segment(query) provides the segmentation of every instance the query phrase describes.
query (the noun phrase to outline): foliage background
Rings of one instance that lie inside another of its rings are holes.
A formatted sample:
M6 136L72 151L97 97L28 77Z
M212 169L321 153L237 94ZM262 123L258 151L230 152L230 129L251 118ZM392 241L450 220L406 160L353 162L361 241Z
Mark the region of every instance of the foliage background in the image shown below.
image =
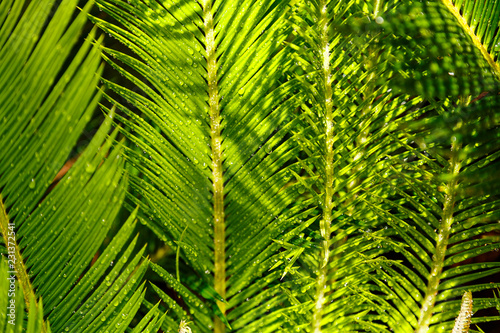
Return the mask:
M266 244L269 250L261 260L267 263L248 268L251 260L258 258L257 254L250 260L242 259L236 271L253 276L264 274L264 279L253 278L234 282L249 288L250 302L235 295L229 303L228 320L237 331L272 331L280 328L286 332L296 328L307 330L318 315L311 305L323 297L327 298L324 303L339 304L324 310L324 315L327 319L323 326L324 331L348 329L383 331L382 323L387 322L388 327L411 331L415 328L428 279L423 272L410 273L418 261L428 264L433 260L432 256L416 251L412 253L401 251L402 247L408 245L414 248L426 243L427 231L416 215L443 216L446 201L443 195L452 178L446 178L448 164L456 157L466 165L486 165L485 170L474 173L474 166L470 174L464 173L459 180L463 193L457 193L457 200L463 200L465 207L458 210L464 215L471 214L477 218L470 221L471 232L467 233L464 229L455 229L454 234L474 238L446 256L465 251L466 255L455 255L455 262L448 265L450 270L464 265L482 273L476 276L464 274L455 280L449 279L443 290L455 287L457 291L443 298L439 309L443 314L437 316L437 324L445 323L446 329L450 329L456 316L463 287L469 284L489 287L478 287L473 296L478 299L477 306L485 309L476 314L477 318L490 315L492 320L499 320L490 288L494 288L499 280L498 269L497 181L499 176L496 171L498 144L497 133L498 115L498 78L483 70L487 67L466 36L456 32L457 25L443 6L434 7L417 2L410 2L401 4L390 2L363 5L361 1L328 3L328 18L322 18L321 6L321 2L294 2L274 1L269 8L285 8L269 27L270 34L255 34L256 40L262 39L262 45L257 42L252 46L257 49L274 38L279 41L264 63L258 65L269 71L272 81L263 91L257 89L266 79L255 72L254 81L230 61L237 62L238 57L218 58L217 61L228 61L227 70L249 85L244 88L239 84L218 87L222 90L226 89L225 101L237 101L252 91L259 91L254 98L256 103L267 98L275 105L267 108L275 112L281 105L284 110L294 110L278 122L264 118L262 125L277 130L268 132L261 140L264 152L259 144L247 150L262 155L260 162L263 169L270 167L265 161L265 155L276 151L275 155L288 153L288 160L279 162L280 168L288 172L286 176L274 178L293 188L292 194L286 193L284 206L276 206L277 216L295 216L308 223L292 233L286 242L276 243L271 239ZM161 130L161 123L143 108L146 98L161 106L163 96L156 97L148 88L160 91L161 87L169 88L169 83L159 81L155 74L161 69L150 64L151 59L144 55L136 56L138 50L147 50L152 53L167 51L160 49L151 51L146 44L156 42L145 37L128 46L136 51L131 51L121 43L116 42L116 37L130 37L127 32L114 28L118 26L132 29L136 25L144 31L146 26L152 29L161 29L163 16L168 22L169 17L155 1L134 2L135 7L127 6L127 2L117 1L124 13L136 10L140 13L151 13L127 18L131 21L125 26L116 16L111 15L114 1L97 1L103 11L93 8L90 14L105 33L99 42L106 46L104 53L108 60L124 68L120 77L116 66L105 65L103 75L109 99L103 99L101 109L107 114L117 104L119 111L116 121L121 124L124 136L130 139L121 143L125 146L130 163L126 163L125 168L133 181L127 198L123 198L126 209L115 213L114 223L109 225L111 232L97 251L96 259L113 240L130 213L138 204L142 206L138 213L139 220L149 228L137 223L135 231L129 230L129 235L140 231L136 249L146 245L144 255L149 254L152 260L172 274L173 279L168 279L166 274L158 268L145 274L147 279L163 290L164 294L152 287L147 288L144 297L149 301L136 300L135 306L145 304L130 325L140 327L141 318L147 318L149 308L159 300L158 294L163 297L160 312L151 311L149 315L156 313L157 318L169 308L171 309L163 319L163 330L176 331L182 318L188 318L195 321L190 325L194 331L207 331L207 322L218 324L217 305L224 308L213 289L213 280L203 278L203 263L189 255L193 245L189 243L193 236L180 239L184 229L183 221L175 222L165 228L161 226L169 218L165 215L155 216L152 212L156 209L165 213L174 209L166 202L154 203L147 197L151 188L160 187L153 176L143 176L156 168L154 158L151 164L141 156L154 152L140 144L151 143L146 135L136 134L142 129L160 132L168 140L174 140ZM321 158L330 155L324 150L325 122L329 108L324 98L332 100L333 112L331 116L337 130L334 135L335 142L344 142L345 144L333 145L335 156L342 156L336 167L338 177L335 182L335 192L331 195L333 207L328 208L327 196L328 175L322 171L327 168ZM87 168L80 156L104 119L102 113L96 112L81 131L72 152L67 154L67 162L59 164L61 168L72 166L75 160L81 160L82 170ZM327 31L328 45L337 45L329 56L332 62L331 75L338 74L328 85L323 72L321 48L324 42L319 28L323 21L334 27ZM319 290L321 271L325 267L319 263L328 251L334 254L328 258L327 276L333 286L355 286L344 290L340 296L331 290L320 296ZM489 50L498 64L498 50L495 46L499 36L498 22L483 31L483 36L491 36ZM19 196L29 191L29 186L21 190L14 186L10 191L8 179L14 176L2 171L2 196L8 198L11 192ZM254 17L254 21L242 21L242 26L234 31L244 31L241 36L236 35L232 41L235 46L245 42L246 34L252 35L252 29L246 28L261 23ZM454 144L449 139L456 136L458 132L463 146L476 147L456 156L445 153ZM477 8L469 21L485 17L494 19L499 6L488 2L489 6L484 6L483 13ZM164 5L178 22L190 24L197 21L200 17L178 16L178 12L165 2ZM42 291L44 284L54 285L50 277L39 278L35 294L45 300L53 291L48 290L45 297ZM327 210L333 212L333 223L328 229L332 241L325 242L325 226L321 224ZM420 279L424 287L416 286L420 295L409 301L407 294L415 291L415 287L406 284L412 278ZM105 323L117 330L116 323L109 320L116 315L105 315L102 309L93 311ZM181 63L173 56L162 61L177 64L179 73L193 65L189 62ZM74 58L83 43L83 38L68 50L68 59ZM11 219L16 205L20 207L26 203L13 200L5 207ZM229 102L223 103L228 113L234 110L252 112L256 110L246 103L246 109L233 108ZM271 199L257 200L251 210L257 217L262 210L261 205ZM266 181L249 188L242 186L243 190L256 193L263 186L269 181L266 177ZM38 199L27 196L26 201L32 200L30 207L46 202L45 195ZM4 100L2 115L6 120L16 109L5 108L8 103ZM82 21L83 37L92 30L92 23ZM25 241L21 253L36 253L37 248L29 249L30 242ZM410 290L397 289L393 292L383 286L388 283L392 287L398 283ZM377 4L383 7L389 14L376 16ZM52 324L50 309L48 319L55 331L63 330L63 325ZM435 202L430 202L421 188L434 194ZM106 275L111 274L110 269L99 278L100 285L106 285ZM268 263L272 260L282 264L270 272L266 272L272 265ZM184 288L174 281L177 268L182 281ZM427 177L425 171L433 170L436 176L446 175L440 178ZM191 54L188 47L178 44L180 52ZM347 312L343 309L350 301L357 305ZM473 6L473 2L456 2L456 6ZM362 253L362 257L353 259L342 250L352 254ZM5 129L2 133L3 144L10 138ZM169 154L166 146L162 146L159 153L164 156ZM27 155L19 155L19 163L26 164ZM283 235L293 230L276 227L275 231L281 231ZM483 136L470 135L474 130L485 131ZM262 288L259 283L266 285L262 294L250 290ZM418 29L423 26L433 33L427 35ZM377 179L376 174L390 173L385 179ZM241 148L249 138L241 136L242 144L234 145ZM142 117L152 124L151 129L141 122ZM420 11L426 15L413 17L412 11ZM178 245L180 258L179 266L175 265ZM5 150L2 165L12 152ZM144 72L141 63L155 69ZM382 32L377 17L384 17ZM361 150L364 156L359 163L356 157ZM39 259L54 265L56 259ZM476 98L485 92L490 94L481 100ZM62 71L69 66L69 60L61 65ZM286 91L282 100L277 97L280 91ZM438 63L438 70L433 64L441 57L445 59ZM231 24L224 33L231 37ZM50 222L60 226L62 231L65 227L60 222ZM160 322L151 321L151 327L158 326ZM34 215L32 208L27 210L26 215ZM272 180L275 171L269 171L268 176ZM33 275L42 274L41 270L33 270ZM193 300L201 301L202 307L194 304ZM456 126L465 120L467 127ZM395 163L380 163L388 158ZM489 270L479 270L486 263ZM83 299L92 299L89 295L82 294ZM372 135L377 138L364 144ZM486 331L488 324L481 324L481 328ZM395 224L386 223L392 219L399 222ZM87 255L87 263L91 265L91 256ZM492 323L490 330L494 332L496 323ZM250 63L256 58L244 57ZM15 217L19 224L23 223L22 218ZM337 270L341 271L340 279L335 275ZM104 329L95 323L93 329ZM58 2L52 2L53 9L57 8ZM52 17L57 12L51 11L47 17ZM167 106L172 116L176 111ZM20 179L32 179L28 176L21 175ZM201 57L197 59L201 65L205 60ZM28 233L20 235L25 239L29 238ZM294 265L287 265L287 256ZM349 17L353 13L348 25L345 20ZM406 24L408 16L414 20ZM442 203L442 207L436 207L434 203ZM206 201L212 205L212 196ZM359 302L359 295L363 295L363 301ZM390 313L386 319L382 313ZM397 321L405 321L406 327ZM226 209L231 212L231 206L227 205ZM250 243L258 238L251 239L246 241ZM221 2L225 5L229 6L230 2ZM435 149L424 149L433 145ZM451 51L446 58L442 55ZM453 76L460 78L453 82ZM391 95L387 89L394 89ZM248 126L248 133L254 130ZM402 265L398 266L397 261L402 261ZM266 232L274 230L270 226ZM395 263L398 269L391 268ZM197 285L196 280L204 281ZM338 269L339 265L347 270ZM252 6L258 3L248 2ZM102 134L99 140L105 140ZM372 17L368 22L365 17ZM154 10L147 9L146 4ZM471 52L467 45L473 47ZM378 180L370 182L373 177ZM199 201L193 200L195 206ZM173 181L167 178L162 181ZM73 283L78 281L77 275ZM71 17L76 17L76 11ZM189 185L185 190L189 192Z

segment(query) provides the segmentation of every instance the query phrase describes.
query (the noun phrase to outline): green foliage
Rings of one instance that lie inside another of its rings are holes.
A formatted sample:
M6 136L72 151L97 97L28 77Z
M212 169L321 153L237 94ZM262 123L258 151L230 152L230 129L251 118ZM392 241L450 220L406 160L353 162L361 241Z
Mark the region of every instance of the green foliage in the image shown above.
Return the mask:
M24 326L24 308L29 309L27 328L29 332L68 331L95 332L108 329L117 332L124 332L144 298L144 286L139 283L149 263L141 261L142 250L134 255L135 240L131 240L135 212L123 225L95 262L90 265L117 215L125 196L127 177L122 174L123 160L120 146L111 149L117 130L107 139L112 123L110 118L106 119L92 140L67 173L62 178L56 177L83 131L99 101L101 95L96 88L102 69L98 45L92 46L95 29L81 46L76 44L85 22L91 2L71 20L78 1L67 1L57 7L54 1L32 1L25 9L23 1L9 1L1 3L3 22L0 35L9 38L2 41L1 112L1 176L0 224L2 235L1 254L2 308L0 320L2 332L20 332ZM7 304L15 304L16 311L7 313ZM75 47L73 57L69 56Z
M0 4L0 140L0 217L2 237L0 272L0 331L57 332L224 332L441 332L477 330L500 317L495 289L499 288L500 206L498 169L500 161L500 1L441 1L213 0L95 0L96 11L84 0L5 1ZM106 116L93 138L62 178L59 174L86 130L99 103ZM7 303L15 300L16 325L9 324ZM143 238L131 236L137 227L150 244L141 248ZM102 56L112 73L103 76ZM122 206L130 210L130 218L119 212ZM18 281L10 287L12 269ZM79 34L92 30L83 42ZM99 79L105 87L98 91Z

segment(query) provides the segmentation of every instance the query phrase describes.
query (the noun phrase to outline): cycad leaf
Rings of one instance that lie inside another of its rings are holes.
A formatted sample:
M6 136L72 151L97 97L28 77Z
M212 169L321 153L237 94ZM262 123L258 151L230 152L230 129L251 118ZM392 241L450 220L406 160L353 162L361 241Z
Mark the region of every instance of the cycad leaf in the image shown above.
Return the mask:
M100 7L112 18L92 18L100 28L125 45L131 53L103 47L107 61L134 86L134 90L108 80L108 99L120 109L117 117L129 142L126 155L132 166L130 206L141 205L140 219L183 258L174 277L173 258L151 267L163 279L152 286L172 314L163 321L163 330L178 330L181 321L190 320L193 332L223 332L225 325L242 332L302 331L437 331L451 328L460 308L459 298L467 288L474 294L497 285L477 283L479 277L489 277L499 269L495 263L462 265L462 261L494 249L498 244L482 234L497 230L498 208L495 184L483 184L481 180L496 180L494 172L498 159L497 116L489 109L497 107L498 72L495 66L497 26L487 29L470 27L480 14L463 21L448 2L280 1L141 1L97 0ZM498 8L493 0L476 11L489 18ZM289 259L296 261L278 272L275 268ZM472 2L456 2L456 8L469 8ZM477 301L476 309L487 309L487 301ZM488 98L476 100L486 90Z
M297 80L301 82L301 92L306 96L302 105L303 122L295 134L295 138L303 148L306 158L299 163L303 170L293 175L304 188L303 202L308 207L316 208L307 212L317 221L307 231L317 245L308 248L303 245L297 272L306 279L316 281L291 292L291 302L296 303L295 298L308 305L305 315L294 318L300 330L311 332L332 331L383 330L383 326L376 323L382 317L370 312L377 307L372 299L376 297L370 293L378 287L371 281L370 275L381 259L374 258L385 250L384 231L372 233L377 224L373 214L364 202L375 175L385 170L387 161L383 158L397 148L391 133L398 127L387 125L406 110L405 101L402 97L391 98L386 85L377 85L375 78L385 76L385 67L377 64L378 59L369 43L369 39L364 40L365 44L352 43L355 34L343 32L358 9L354 1L321 1L317 2L297 2L297 8L291 22L294 26L295 36L292 46L295 51ZM416 99L408 105L420 101Z
M482 284L479 279L489 277L498 272L498 263L472 264L464 262L499 247L498 241L485 234L498 231L498 185L487 181L496 179L495 167L498 163L499 141L497 137L498 100L496 95L499 79L495 69L475 39L448 6L435 2L400 5L392 12L378 17L371 26L379 25L384 29L377 31L381 37L377 44L383 48L390 61L387 68L396 73L390 84L395 83L399 91L426 97L427 101L416 108L409 108L398 121L402 134L396 144L401 145L398 155L388 155L392 165L383 175L378 176L378 185L368 190L372 198L366 202L387 227L386 235L395 244L401 243L411 245L406 249L394 248L406 258L402 266L381 266L374 275L382 289L390 298L389 302L401 315L393 312L388 323L390 328L411 332L435 332L452 329L460 308L459 298L467 289L474 293L497 287L496 283ZM492 306L486 302L476 302L474 312ZM480 92L491 92L484 98L476 98ZM476 318L475 323L491 320L487 318ZM396 37L384 35L387 30ZM396 280L403 288L396 288Z
M118 21L119 26L94 17L100 27L130 48L139 57L133 57L112 49L104 49L111 64L141 90L140 94L108 81L108 87L127 101L128 105L113 99L122 111L117 117L124 125L124 133L137 148L128 149L127 155L139 172L140 177L132 177L133 199L143 207L143 221L163 240L173 248L180 246L181 258L194 268L196 276L228 302L217 302L221 312L227 319L234 331L272 331L281 325L283 318L274 315L266 320L267 309L278 306L283 297L277 284L280 273L265 273L273 265L270 258L281 246L273 240L280 238L285 241L305 227L284 211L294 202L297 192L294 185L286 187L292 175L287 165L297 151L296 144L289 137L291 112L301 102L293 97L297 81L282 84L278 81L291 63L281 46L291 30L284 19L289 10L286 1L189 1L178 3L167 1L103 1L97 1L100 7ZM191 330L223 332L224 325L219 318L208 324L193 313ZM237 309L248 306L246 317L240 317ZM183 316L182 311L175 310L177 326ZM250 289L256 283L266 290ZM193 290L200 298L203 290ZM239 296L249 289L245 299ZM170 329L175 328L175 322L169 322ZM177 307L164 297L166 304ZM207 307L213 306L208 296ZM172 288L172 278L166 281ZM186 282L181 272L181 282Z
M0 6L0 36L0 114L2 121L0 128L0 143L4 147L0 153L0 229L2 236L0 252L7 257L9 272L17 281L19 289L4 299L9 302L16 300L16 326L2 326L8 330L36 332L47 332L50 326L57 331L93 332L101 328L123 333L133 318L144 295L144 288L138 286L148 261L141 262L141 252L131 261L126 257L133 254L135 241L120 253L133 231L134 215L128 220L96 263L89 268L119 211L124 199L127 177L123 177L121 147L110 150L117 131L107 138L111 128L111 114L102 125L86 149L63 176L55 176L60 172L91 117L101 96L96 88L101 70L99 48L91 44L95 31L90 34L88 40L79 44L79 36L84 27L92 2L86 2L84 8L77 11L77 0L66 0L57 5L54 0L38 1L5 1ZM9 308L1 306L0 315L3 324ZM24 308L28 309L28 322L23 321ZM108 268L114 259L118 261L114 268ZM5 273L2 258L2 282ZM115 311L123 311L124 315L115 315ZM0 293L8 291L3 284ZM67 62L73 49L75 55Z
M469 0L465 1L461 0L445 0L443 2L450 12L454 15L464 31L472 40L475 47L477 47L498 78L500 78L500 21L500 3L490 0L479 2Z
M301 327L312 332L355 329L382 331L391 329L403 332L427 329L436 299L440 301L439 314L431 321L442 326L431 326L431 330L449 327L458 312L459 304L452 299L463 294L464 284L495 273L497 265L489 266L474 265L470 272L440 285L441 265L450 266L499 246L490 240L476 240L448 247L448 238L467 229L465 239L480 235L487 230L495 230L496 206L494 184L480 184L473 176L496 178L486 165L494 167L498 148L496 117L489 106L496 103L491 99L482 101L476 106L465 107L471 93L478 95L484 91L494 91L499 87L496 72L447 7L437 2L386 3L386 7L362 6L350 1L299 3L293 23L298 36L294 41L297 63L306 74L301 78L302 90L309 100L301 106L308 122L296 136L311 162L305 160L300 182L310 191L310 203L319 200L320 224L316 225L321 235L321 250L310 258L306 249L300 263L316 280L316 292L310 294L315 305ZM448 131L437 123L451 117L459 102L471 119L464 122L463 135L459 137L456 120ZM462 200L471 210L467 225L452 227L455 205ZM407 261L402 264L379 256L391 248L403 255ZM455 146L462 137L473 144L465 151ZM457 172L465 159L476 173ZM356 295L348 308L342 305L351 293ZM497 285L474 285L473 292ZM478 133L481 126L492 130L483 136ZM462 98L456 104L448 98ZM351 281L363 287L351 288ZM478 309L487 308L486 303L480 303ZM388 327L373 324L384 321ZM400 92L419 96L410 98ZM422 121L413 124L414 118Z

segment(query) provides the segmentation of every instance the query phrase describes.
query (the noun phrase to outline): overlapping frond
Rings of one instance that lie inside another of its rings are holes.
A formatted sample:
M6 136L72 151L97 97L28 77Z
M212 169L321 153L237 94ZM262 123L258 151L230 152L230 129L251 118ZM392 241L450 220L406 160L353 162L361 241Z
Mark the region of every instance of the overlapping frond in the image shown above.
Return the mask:
M291 159L298 153L298 146L290 138L293 110L301 103L294 94L299 84L295 79L282 84L284 74L292 62L283 44L291 30L284 19L290 8L287 1L122 1L98 0L99 7L120 23L116 25L94 17L95 22L105 31L126 45L136 56L105 48L109 63L142 91L135 92L108 81L108 85L120 98L110 97L122 112L117 117L124 127L124 133L136 147L129 148L126 155L138 171L138 176L131 179L134 201L141 204L144 222L188 263L198 278L182 273L177 278L191 289L185 291L178 281L160 268L156 269L170 287L192 305L186 314L158 288L158 292L173 311L175 320L167 320L169 330L177 329L181 319L193 320L192 331L224 331L224 314L233 330L244 332L271 332L282 326L284 318L277 309L285 297L279 286L280 272L266 273L273 264L272 255L282 246L274 240L285 242L306 227L289 209L297 195L298 184L289 183L293 178ZM221 319L210 319L216 312ZM218 307L212 308L217 300Z
M484 156L482 160L463 159L466 155L462 143L455 143L456 133L448 137L448 141L442 150L435 146L436 141L427 141L420 137L420 147L416 147L412 135L406 140L409 153L402 155L403 159L391 158L394 163L386 178L380 177L380 193L394 193L389 199L374 193L374 197L385 204L385 209L372 204L371 207L393 233L391 241L410 246L395 249L405 259L403 264L392 265L386 264L379 267L377 277L387 283L380 283L382 290L388 294L398 313L390 315L395 319L389 326L410 332L416 330L420 332L450 330L459 310L459 298L468 289L474 294L480 291L497 287L496 283L484 284L476 281L500 272L498 262L475 262L474 258L499 248L499 244L493 235L498 231L498 201L493 191L474 191L478 181L467 177L467 169L488 168L489 162L496 165L495 158ZM479 299L474 305L474 312L492 306L487 298ZM493 318L478 318L475 322L492 320ZM450 154L441 155L445 148ZM485 185L486 189L490 190L492 186Z
M122 176L121 145L113 149L108 139L110 118L64 178L49 190L101 97L94 90L100 75L98 50L86 41L69 64L65 62L85 21L89 4L69 22L77 0L34 2L24 9L22 0L0 3L0 113L2 117L0 178L2 231L6 245L0 249L9 255L9 221L14 221L17 235L13 258L23 258L12 266L21 274L18 305L29 309L28 331L87 331L125 331L145 294L139 282L148 264L140 258L144 250L133 256L136 239L130 241L135 215L183 259L168 266L150 265L159 278L150 284L163 304L146 303L151 310L132 332L150 330L208 332L269 332L282 331L333 332L337 331L416 332L450 331L460 310L460 296L472 292L474 312L492 307L492 299L483 293L499 286L478 281L500 272L497 262L473 262L475 257L498 248L499 191L498 88L499 3L492 1L281 1L238 1L96 0L104 14L92 18L101 29L125 45L129 52L100 46L108 63L136 88L106 80L108 99L118 108L116 118L122 132L129 140L125 155L130 164L130 209L140 206L89 268L124 199L127 177ZM494 316L472 319L472 323L500 319ZM170 309L168 317L161 317L163 305Z
M497 134L498 121L494 121L498 108L484 107L496 104L497 96L490 96L466 106L445 105L439 108L441 115L434 117L429 116L425 122L432 127L432 131L424 125L419 127L420 150L412 161L405 163L394 186L398 188L397 192L407 198L395 205L399 215L397 219L387 217L393 225L399 222L399 235L415 239L412 250L404 254L413 262L419 262L420 269L413 279L418 277L428 286L423 290L417 287L414 294L426 295L424 300L417 298L416 304L421 303L421 312L414 315L419 319L418 327L422 332L427 330L428 325L435 323L445 327L451 327L457 310L457 299L466 289L474 293L486 289L495 288L496 284L482 284L475 281L499 272L499 266L497 262L474 263L474 258L498 248L500 245L493 235L498 231L498 186L494 182L498 175L493 171L498 164L498 152L499 145ZM489 301L480 298L474 305L475 311L490 307ZM415 215L420 215L420 221L415 220ZM411 229L414 224L419 232Z
M307 230L319 247L306 248L300 260L299 269L307 278L306 288L310 290L305 298L300 292L291 291L303 302L309 303L310 310L304 315L295 318L298 327L310 332L364 330L380 330L381 318L372 311L376 306L372 298L376 298L376 286L371 280L372 266L385 259L376 257L388 250L384 240L385 231L373 232L378 223L366 200L370 200L373 180L387 169L385 157L398 148L396 128L392 122L403 114L409 106L417 104L420 99L410 100L404 96L391 95L387 83L379 84L378 78L386 76L385 59L378 54L372 44L376 35L368 36L362 40L363 31L347 28L353 19L359 15L361 9L355 1L318 1L314 2L299 2L292 20L296 33L293 42L295 53L297 80L301 82L301 92L306 96L302 105L303 127L295 130L294 136L301 146L305 154L301 163L302 171L294 175L307 191L303 197L304 205L316 208L309 213L320 221ZM373 20L383 8L372 8L370 16Z
M85 150L63 176L58 175L90 119L101 97L96 88L102 68L99 48L91 44L95 30L82 45L78 45L79 36L87 20L87 15L92 3L88 1L80 12L76 12L78 1L67 0L58 4L54 1L3 1L0 5L0 113L2 121L0 128L0 211L1 251L2 255L1 272L2 278L0 318L1 332L31 332L66 331L95 332L102 330L124 332L132 320L144 296L144 286L139 283L148 263L141 258L143 250L134 255L136 240L130 240L133 231L135 214L131 216L100 255L96 256L124 201L127 178L123 176L123 160L120 147L111 148L118 130L108 138L113 121L108 117ZM159 326L158 318L148 318L142 325ZM28 309L28 321L24 320L24 309ZM15 311L11 312L8 307L14 303Z
M462 261L497 248L499 243L485 233L497 230L496 173L498 143L496 105L498 82L494 69L446 5L434 2L364 6L356 2L340 1L299 3L293 23L298 36L294 40L299 75L307 102L301 105L309 123L295 134L308 158L303 161L303 172L296 177L309 191L305 201L317 206L322 221L308 230L320 245L320 251L302 248L303 253L299 266L317 280L309 285L315 291L302 300L313 304L310 314L295 319L311 332L357 329L371 331L426 331L432 318L431 330L451 328L460 308L459 298L468 287L473 291L495 288L497 284L469 286L472 281L498 273L497 263L478 263L449 276L441 276L443 265L454 269ZM491 92L486 99L467 104L484 91ZM486 299L480 299L474 308L478 310L488 307ZM455 206L471 209L463 215ZM393 260L404 256L403 262ZM352 281L362 286L352 287Z
M498 93L499 81L494 68L475 41L447 5L437 2L403 4L393 12L385 14L367 30L386 34L377 43L389 58L388 69L395 74L390 84L399 92L419 95L426 99L408 110L396 122L401 134L397 154L388 155L390 165L385 173L379 176L375 187L369 191L371 197L383 205L367 201L372 210L387 227L387 239L394 243L407 245L394 247L397 259L403 259L402 263L382 262L378 267L375 281L388 298L381 302L389 328L403 332L427 332L450 331L460 310L460 297L467 291L487 297L482 291L498 287L496 283L482 283L481 280L499 272L498 262L475 262L475 258L500 247L494 233L498 231L498 187L495 182L497 174L494 170L498 164ZM490 299L479 297L474 304L474 312L491 307ZM473 318L472 323L495 320L499 317ZM394 310L385 312L386 301ZM496 9L492 2L486 5ZM383 28L372 30L377 25Z
M411 2L402 4L371 21L366 18L360 18L351 22L353 27L361 30L380 33L380 38L374 39L374 44L380 45L378 50L384 54L390 70L395 71L390 84L396 91L428 98L443 98L470 95L476 96L483 92L486 87L498 87L497 65L490 62L492 54L484 54L481 45L476 45L476 36L468 34L459 20L453 14L446 5L439 1L433 2ZM379 79L384 82L385 77ZM473 76L477 80L470 80Z

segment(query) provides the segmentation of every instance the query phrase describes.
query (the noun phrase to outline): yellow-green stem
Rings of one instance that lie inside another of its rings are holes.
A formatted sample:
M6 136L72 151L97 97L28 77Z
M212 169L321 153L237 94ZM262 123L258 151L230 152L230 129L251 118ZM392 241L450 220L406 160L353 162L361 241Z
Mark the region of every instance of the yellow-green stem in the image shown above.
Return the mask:
M416 331L416 333L425 333L428 331L436 300L447 249L451 228L453 221L454 208L456 197L456 189L458 184L456 179L460 171L460 163L458 159L458 151L460 145L453 143L452 148L453 156L450 162L450 170L452 175L452 179L448 183L445 188L446 193L442 216L442 219L437 240L431 268L430 275L423 304L422 305Z
M320 5L320 18L319 22L321 38L321 46L323 74L323 86L325 97L324 104L326 128L326 139L325 141L326 153L325 176L326 174L325 196L323 216L320 222L320 230L322 238L320 254L319 272L316 285L317 287L315 298L316 303L314 309L312 321L312 332L317 333L321 332L321 322L328 277L328 264L330 257L330 239L333 203L333 160L334 156L333 151L333 142L334 136L333 129L333 103L332 98L333 94L332 89L328 32L328 22L326 2L321 0Z
M225 228L223 184L222 163L221 130L221 121L219 105L219 101L215 36L212 8L212 4L210 0L203 0L203 7L207 68L209 103L209 109L211 132L212 166L213 185L214 221L214 288L217 293L224 298L226 293L225 252ZM214 320L214 333L225 333L225 325L217 316ZM218 305L223 314L225 314L225 303L219 301Z
M31 301L33 301L37 309L38 309L37 299L29 278L26 267L24 264L17 241L17 237L10 232L12 232L9 228L10 221L4 205L2 196L0 194L0 230L6 247L14 247L14 253L15 257L14 266L18 281L23 291L26 307L29 311ZM42 327L42 332L46 332L46 326L44 321Z

